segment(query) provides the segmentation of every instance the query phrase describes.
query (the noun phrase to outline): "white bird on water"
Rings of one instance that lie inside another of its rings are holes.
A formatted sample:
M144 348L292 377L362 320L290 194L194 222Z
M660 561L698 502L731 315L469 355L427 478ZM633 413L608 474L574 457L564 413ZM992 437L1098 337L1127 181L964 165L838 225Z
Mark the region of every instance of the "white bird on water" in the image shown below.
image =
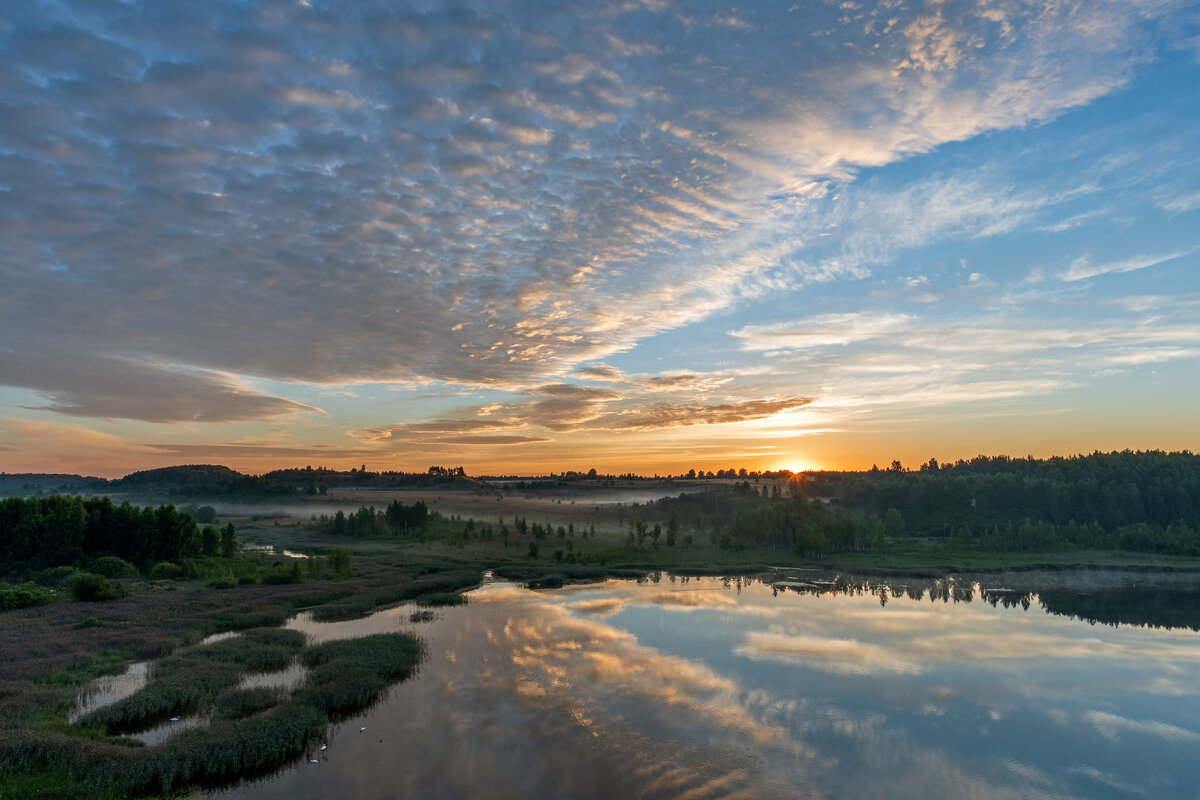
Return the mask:
M179 718L177 717L173 717L169 719L169 721L174 722L179 721Z
M364 727L360 727L360 733L363 732L365 732L366 728L365 725Z
M327 745L326 744L322 744L319 749L322 751L324 751L327 749Z
M320 762L316 759L312 759L311 758L310 763L314 764L318 764Z

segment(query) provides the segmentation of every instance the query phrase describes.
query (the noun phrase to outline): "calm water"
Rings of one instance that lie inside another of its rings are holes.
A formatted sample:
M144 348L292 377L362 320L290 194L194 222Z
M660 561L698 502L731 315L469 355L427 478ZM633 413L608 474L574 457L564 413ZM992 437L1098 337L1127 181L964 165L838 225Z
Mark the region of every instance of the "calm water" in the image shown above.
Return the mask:
M834 592L800 581L782 584L663 577L659 582L612 582L550 592L532 592L498 582L472 593L470 606L442 611L433 622L411 623L409 606L350 623L318 624L303 616L292 623L318 640L378 631L416 630L428 643L428 656L416 678L393 688L383 704L330 730L327 751L313 751L274 777L213 794L223 798L550 798L891 797L895 798L1200 797L1200 635L1192 630L1097 624L1047 612L1038 596L994 591L981 600L979 586L890 587Z

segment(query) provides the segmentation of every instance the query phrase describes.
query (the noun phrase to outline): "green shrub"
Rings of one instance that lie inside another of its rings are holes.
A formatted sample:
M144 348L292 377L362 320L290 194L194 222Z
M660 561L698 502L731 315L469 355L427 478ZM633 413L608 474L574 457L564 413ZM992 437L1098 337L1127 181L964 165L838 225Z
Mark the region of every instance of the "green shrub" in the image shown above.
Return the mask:
M72 592L75 599L80 601L91 602L114 600L124 597L127 593L123 586L111 583L107 577L94 573L85 573L77 576L72 586Z
M36 582L44 586L65 587L70 585L74 579L82 571L72 566L67 566L63 565L50 568L43 570L37 575Z
M149 573L150 578L156 580L164 580L177 579L183 575L183 568L173 563L164 561L156 564L152 567Z
M0 611L6 611L46 604L53 601L55 595L54 591L31 582L26 583L16 584L0 583Z
M238 580L228 574L214 579L209 582L208 585L213 588L224 589L232 588L238 584Z
M83 629L97 627L101 627L104 625L104 621L94 616L88 616L75 623L72 627L76 629Z
M103 556L92 561L90 565L90 571L111 578L135 578L139 576L138 570L130 563L116 556Z
M243 575L237 579L238 584L246 585L257 584L257 579L252 575Z
M279 563L274 564L270 570L262 578L263 583L272 585L302 583L304 580L304 576L298 561L293 561L290 567L284 565Z

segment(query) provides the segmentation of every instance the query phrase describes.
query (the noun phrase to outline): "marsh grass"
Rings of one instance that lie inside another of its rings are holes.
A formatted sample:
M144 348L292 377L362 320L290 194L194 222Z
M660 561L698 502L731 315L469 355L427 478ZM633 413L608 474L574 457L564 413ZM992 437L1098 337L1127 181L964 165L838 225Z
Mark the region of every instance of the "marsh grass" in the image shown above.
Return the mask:
M422 655L420 640L405 633L387 633L346 640L338 640L307 648L301 657L310 670L308 685L297 693L299 701L324 712L334 719L339 719L365 708L374 702L388 685L397 680L406 677L414 670Z
M431 592L418 596L415 601L419 606L430 607L443 607L458 606L467 604L467 597L463 594L456 592Z
M442 603L432 602L426 605L459 605L467 601L461 590L478 586L480 572L473 570L469 572L458 571L442 573L436 569L399 586L389 584L379 587L374 587L313 609L313 618L317 621L343 620L365 615L379 608L413 600L425 606L422 600L431 597L446 597L448 602Z
M311 739L323 735L330 720L342 719L375 703L390 684L412 674L423 654L419 639L404 633L381 634L305 647L305 635L293 630L257 629L208 645L189 647L157 660L151 667L152 680L136 694L84 716L73 725L45 712L31 726L0 732L0 797L93 798L130 797L168 792L184 786L211 785L276 769L299 754ZM144 727L167 715L204 708L213 712L208 726L184 730L155 747L140 747L141 743L112 733ZM243 674L285 668L298 657L310 672L304 684L292 692L276 687L229 689Z
M81 726L102 726L113 732L125 732L139 729L168 715L191 711L212 700L224 689L234 684L246 672L271 670L285 668L304 646L305 636L297 631L274 629L261 629L244 632L241 636L204 646L191 648L157 660L151 667L151 680L139 691L124 699L86 714L77 721Z
M286 694L282 689L275 687L256 687L227 692L218 696L212 705L213 716L218 719L240 719L279 705L285 698Z

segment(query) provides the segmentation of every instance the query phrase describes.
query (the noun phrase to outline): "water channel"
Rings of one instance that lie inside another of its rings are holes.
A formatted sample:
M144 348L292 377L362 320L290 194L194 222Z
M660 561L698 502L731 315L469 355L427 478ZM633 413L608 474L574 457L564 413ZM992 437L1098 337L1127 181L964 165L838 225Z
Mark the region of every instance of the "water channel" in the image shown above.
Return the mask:
M317 623L302 615L291 623L316 641L382 631L413 630L427 642L428 654L416 677L393 687L377 707L330 730L328 741L276 775L209 793L212 798L466 798L981 797L1195 797L1200 768L1200 634L1190 627L1110 624L1050 612L1037 594L963 584L838 586L795 579L674 578L663 575L654 580L610 582L538 592L494 582L471 593L469 606L439 610L432 621L415 621L408 605L349 622Z

